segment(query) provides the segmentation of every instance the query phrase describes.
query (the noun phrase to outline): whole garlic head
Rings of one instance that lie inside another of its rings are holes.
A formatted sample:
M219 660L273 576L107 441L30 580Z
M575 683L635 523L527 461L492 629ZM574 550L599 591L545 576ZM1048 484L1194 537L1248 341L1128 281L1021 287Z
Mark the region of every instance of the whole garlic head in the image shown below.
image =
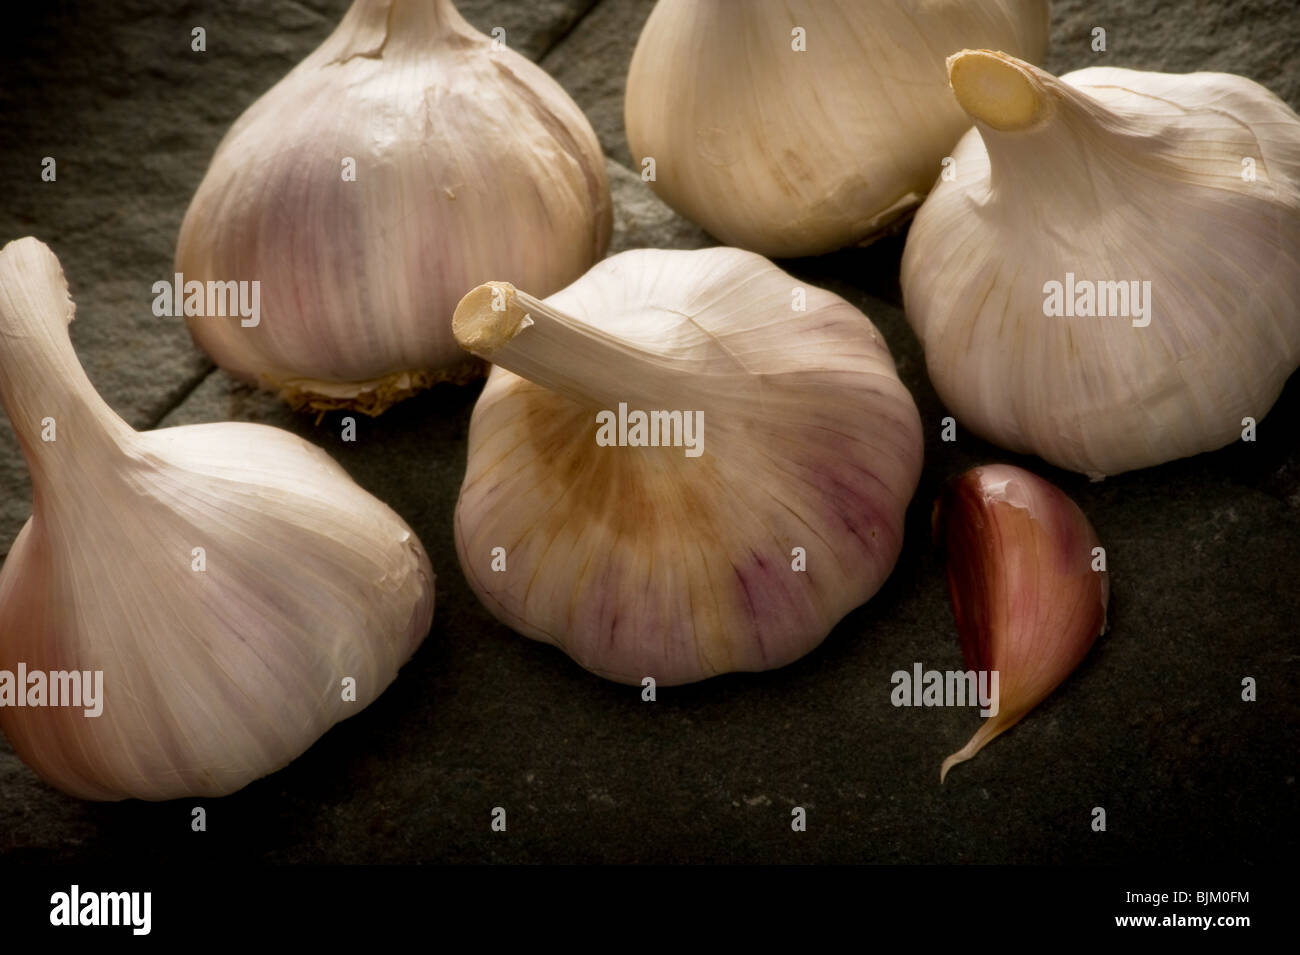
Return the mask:
M605 254L613 218L603 156L589 123L563 89L534 63L471 28L448 0L356 0L336 30L322 45L244 113L221 142L182 224L174 266L187 282L260 281L260 321L206 313L186 316L194 339L218 364L240 378L279 391L294 404L319 409L349 407L373 414L435 381L481 375L481 366L458 348L450 329L452 310L466 290L497 276L549 293L565 286Z
M878 236L909 216L932 186L943 159L970 124L948 91L943 59L953 48L991 45L1037 61L1048 49L1048 0L762 0L659 0L639 39L626 81L625 124L634 162L654 161L653 189L666 203L726 243L775 257L816 255Z
M731 671L777 668L813 650L841 617L873 595L891 571L901 548L905 509L918 481L923 449L918 413L881 336L866 316L838 296L800 283L760 256L728 247L695 251L636 250L613 256L544 302L502 283L490 283L468 294L452 323L464 347L496 364L471 418L467 470L456 509L455 532L459 561L474 591L495 616L527 637L559 646L585 668L620 683L680 684Z
M1300 117L1264 88L1240 76L1212 73L1176 75L1111 68L1088 68L1059 78L1000 52L965 50L949 59L953 90L977 124L954 149L954 177L939 182L912 224L902 263L902 285L908 317L924 347L929 373L942 399L971 430L1010 450L1035 453L1055 465L1100 477L1216 449L1241 437L1244 417L1263 418L1300 360Z
M93 717L77 706L1 706L0 726L18 754L49 783L77 797L105 800L227 794L289 763L333 725L377 699L428 632L434 606L433 571L418 538L392 510L359 487L325 452L286 432L260 425L222 422L136 433L97 396L74 355L66 328L74 310L58 260L46 246L31 237L7 244L0 255L0 393L31 470L35 507L0 569L0 671L102 673L101 713Z

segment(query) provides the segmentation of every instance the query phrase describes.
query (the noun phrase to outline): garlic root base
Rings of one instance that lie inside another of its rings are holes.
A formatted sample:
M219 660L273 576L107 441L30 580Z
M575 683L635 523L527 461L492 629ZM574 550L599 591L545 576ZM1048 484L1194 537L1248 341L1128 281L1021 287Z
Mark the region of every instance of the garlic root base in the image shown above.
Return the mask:
M265 375L261 384L264 389L275 392L295 410L322 412L340 410L355 411L375 418L395 404L437 384L444 383L463 385L486 377L487 363L470 355L465 361L445 369L396 372L385 377L364 382L342 383L305 379L274 380Z

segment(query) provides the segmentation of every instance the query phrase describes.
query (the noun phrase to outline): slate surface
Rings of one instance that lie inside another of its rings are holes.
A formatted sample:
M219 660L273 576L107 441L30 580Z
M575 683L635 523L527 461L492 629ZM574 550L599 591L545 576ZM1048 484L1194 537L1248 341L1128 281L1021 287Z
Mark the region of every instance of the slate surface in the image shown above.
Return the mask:
M15 8L0 46L0 178L6 185L0 240L35 233L62 258L78 307L73 343L106 399L137 427L235 419L285 426L327 448L361 483L399 511L422 537L438 572L437 613L430 637L388 692L363 713L337 726L290 767L208 807L209 834L190 833L191 799L163 804L77 802L44 785L0 742L0 861L485 861L1256 862L1289 860L1297 848L1295 760L1300 713L1295 647L1300 549L1300 384L1295 377L1262 426L1260 441L1095 484L962 436L955 445L939 441L940 406L901 310L897 273L903 238L784 266L862 306L885 335L926 424L926 470L909 514L905 552L882 592L840 624L820 649L786 669L661 691L657 704L584 673L559 652L511 634L479 606L458 570L450 530L476 388L439 387L361 425L357 443L342 443L337 413L317 424L215 372L179 324L151 316L149 285L170 274L172 246L188 200L229 122L327 35L347 4L341 1L44 3ZM1074 676L1021 725L937 785L938 762L967 739L978 721L969 711L891 707L889 674L916 661L941 670L961 666L940 560L928 541L929 506L941 481L971 465L1009 459L1058 482L1089 514L1111 556L1113 627ZM1170 71L1229 70L1257 79L1300 108L1300 19L1291 0L1221 5L1196 0L1093 3L1056 2L1048 67L1057 73L1100 63ZM541 62L586 110L609 157L616 212L615 250L640 246L699 248L712 240L665 208L632 173L622 129L622 82L649 0L476 0L461 9L481 30L504 25L509 44ZM0 427L0 538L5 549L31 508L26 472L6 420ZM1260 681L1259 703L1238 701L1244 675ZM191 26L208 29L208 53L189 52ZM58 183L39 181L40 158L58 158ZM508 833L489 831L491 807L508 808ZM790 808L808 809L808 832L790 831ZM1092 807L1107 808L1108 832L1090 831ZM1107 53L1090 51L1092 27L1107 28Z

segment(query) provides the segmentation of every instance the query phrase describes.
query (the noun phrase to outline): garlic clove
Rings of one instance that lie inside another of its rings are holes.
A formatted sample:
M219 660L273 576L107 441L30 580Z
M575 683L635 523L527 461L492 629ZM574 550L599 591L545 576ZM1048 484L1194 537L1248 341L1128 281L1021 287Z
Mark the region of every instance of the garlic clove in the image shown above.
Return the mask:
M944 158L970 124L949 93L942 56L963 46L994 46L1037 61L1047 50L1049 21L1047 0L927 0L926 4L907 0L751 0L732 4L658 0L638 40L627 78L624 121L633 158L663 201L725 242L774 257L820 254L890 232L908 219L932 186Z
M1105 556L1093 527L1075 503L1055 486L1025 470L1005 464L973 468L948 484L936 502L931 519L935 541L945 550L949 591L967 670L998 673L996 710L963 748L943 761L941 783L952 766L969 759L998 735L1015 725L1069 676L1105 629L1109 587Z
M1058 78L1004 53L967 49L949 58L953 94L976 122L953 151L952 181L941 180L913 221L903 256L901 281L907 315L924 348L930 377L943 401L971 430L994 443L1097 478L1215 449L1241 438L1244 419L1262 420L1300 360L1300 117L1267 90L1243 77L1213 73L1175 75L1096 67Z
M568 288L542 301L503 282L471 291L457 308L452 327L464 347L496 365L472 414L466 474L456 508L456 550L469 584L494 616L525 636L560 647L587 670L622 683L682 684L727 672L778 668L813 650L842 616L871 597L891 571L901 548L905 507L917 483L923 450L919 417L881 336L863 314L836 295L800 283L758 255L727 247L697 251L632 250L605 260ZM683 430L637 432L633 415L677 411ZM806 312L791 307L798 294L806 296Z
M87 717L84 707L0 705L0 726L20 757L53 786L81 798L105 800L227 794L289 763L336 722L361 710L381 693L428 632L434 604L433 571L419 540L397 514L359 487L326 453L289 433L261 425L222 423L137 433L102 402L76 359L67 333L74 309L58 260L45 245L30 237L9 243L0 253L0 394L31 471L35 506L0 570L0 673L101 673L100 715Z
M532 62L474 30L447 0L356 0L336 30L322 45L244 113L221 142L182 224L174 265L183 282L258 282L260 301L255 320L203 300L186 318L196 343L234 376L281 392L293 404L318 410L345 407L373 414L439 380L466 380L482 375L482 366L459 349L449 328L453 308L465 290L497 276L549 293L578 277L605 253L613 216L603 156L587 119L559 85Z

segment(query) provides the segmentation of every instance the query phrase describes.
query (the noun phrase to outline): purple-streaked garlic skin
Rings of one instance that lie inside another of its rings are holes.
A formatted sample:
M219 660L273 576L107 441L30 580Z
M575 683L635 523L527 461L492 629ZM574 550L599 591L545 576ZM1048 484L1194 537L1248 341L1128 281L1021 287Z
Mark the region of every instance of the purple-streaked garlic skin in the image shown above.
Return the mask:
M694 252L641 250L612 257L545 303L581 328L576 346L556 351L553 368L529 367L533 382L507 369L515 358L483 355L496 363L471 419L467 471L456 513L457 553L471 586L493 614L525 636L560 646L582 666L606 678L634 685L651 676L660 685L689 683L730 671L760 671L788 664L816 647L840 618L875 594L890 572L902 547L904 512L918 480L923 450L919 417L882 338L866 317L838 296L802 284L756 254L721 248ZM688 459L678 447L597 447L596 412L616 407L624 388L640 408L700 408L706 420L704 454ZM603 334L636 353L616 375L595 379L612 360L586 339ZM498 545L508 552L507 572L492 571L490 551ZM791 309L791 289L807 288L807 311ZM521 331L510 346L529 349L531 328ZM806 569L794 570L795 547L806 551Z
M935 543L945 551L949 592L967 670L998 672L999 706L964 748L944 761L941 781L953 764L969 759L993 738L1013 726L1064 681L1082 661L1105 628L1109 589L1108 574L1095 548L1101 547L1097 534L1079 507L1061 489L1025 470L1009 465L989 465L969 470L945 486L934 506L932 521Z
M548 295L576 278L604 255L611 231L612 209L603 156L587 118L553 78L526 58L476 30L458 14L451 0L355 0L338 27L317 49L246 111L225 135L187 211L178 241L174 267L187 281L260 281L260 322L246 328L239 318L202 313L186 319L196 343L233 376L281 392L292 403L319 409L346 407L373 414L437 381L480 378L484 368L459 348L450 330L451 313L464 291L495 277Z

